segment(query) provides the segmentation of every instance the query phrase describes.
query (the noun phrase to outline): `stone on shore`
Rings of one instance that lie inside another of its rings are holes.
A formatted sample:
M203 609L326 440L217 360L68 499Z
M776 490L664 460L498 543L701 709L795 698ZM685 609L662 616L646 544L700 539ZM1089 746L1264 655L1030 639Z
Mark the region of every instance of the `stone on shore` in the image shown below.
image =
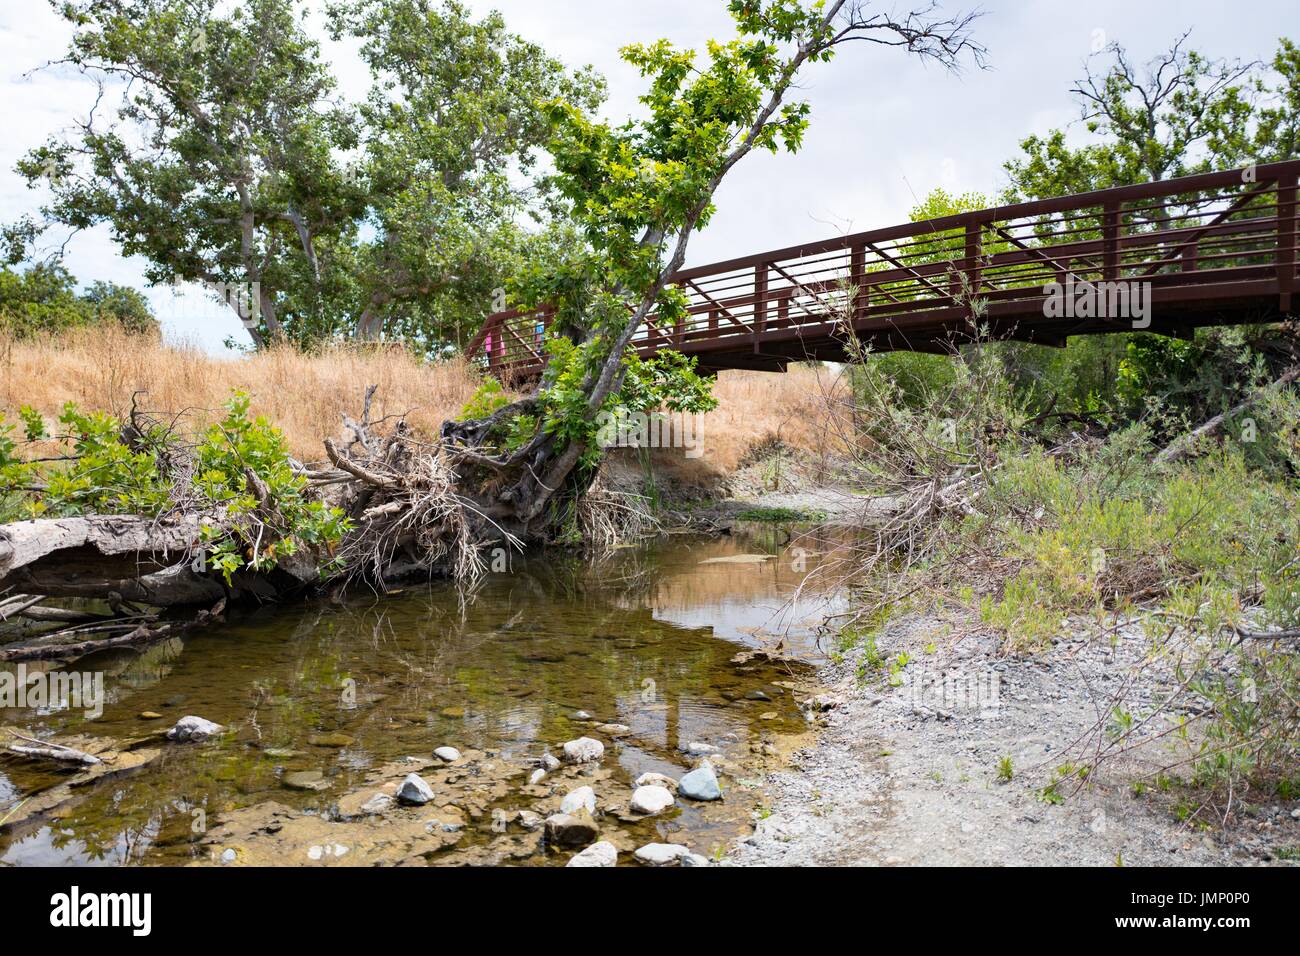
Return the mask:
M647 772L640 775L635 781L635 786L639 788L645 786L660 786L665 788L675 794L678 790L678 781L663 774L651 772Z
M434 756L445 762L450 763L460 759L462 754L455 748L448 746L442 746L433 751Z

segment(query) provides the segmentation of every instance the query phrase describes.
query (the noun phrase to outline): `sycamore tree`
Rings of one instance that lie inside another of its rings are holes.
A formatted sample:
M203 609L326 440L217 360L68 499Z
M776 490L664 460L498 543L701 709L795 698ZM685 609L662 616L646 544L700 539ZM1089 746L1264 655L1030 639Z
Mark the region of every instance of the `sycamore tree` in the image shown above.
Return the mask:
M510 288L516 303L527 308L545 303L556 311L555 327L565 331L546 342L551 358L536 393L483 416L443 426L464 489L472 493L476 511L496 526L524 538L564 520L565 505L587 489L600 453L596 435L600 414L614 408L700 408L709 396L689 361L665 352L653 362L640 362L629 346L651 312L669 326L687 308L684 293L667 281L683 264L691 237L713 217L715 192L728 173L755 150L797 152L809 126L810 104L787 98L805 67L825 62L851 41L891 47L955 68L968 57L980 63L984 52L969 36L973 15L945 15L933 6L901 15L845 0L802 4L793 0L732 0L727 4L738 34L733 40L709 42L703 55L662 41L625 46L621 55L645 77L644 117L616 125L599 121L575 103L557 98L546 106L555 132L548 147L555 166L552 182L583 242L565 258L519 274Z
M1105 188L1167 179L1251 163L1296 158L1300 151L1300 51L1285 37L1268 69L1259 63L1210 57L1189 47L1186 32L1162 52L1140 65L1124 47L1114 42L1086 61L1083 77L1072 87L1085 137L1078 146L1060 129L1027 137L1021 144L1022 155L1004 164L1010 181L1006 201L1049 198Z
M255 344L343 337L399 337L442 349L491 310L491 295L530 247L524 221L538 203L529 178L533 152L550 130L539 102L561 96L590 109L602 96L602 83L587 72L573 73L541 49L510 34L497 14L477 20L455 0L369 0L329 6L325 18L334 38L359 38L373 87L362 103L351 103L339 92L299 0L52 0L75 30L70 51L58 65L75 68L96 85L93 107L73 128L31 151L18 166L31 184L45 183L52 197L38 216L7 229L11 247L30 254L42 231L108 225L125 254L143 256L151 283L202 282L239 313Z

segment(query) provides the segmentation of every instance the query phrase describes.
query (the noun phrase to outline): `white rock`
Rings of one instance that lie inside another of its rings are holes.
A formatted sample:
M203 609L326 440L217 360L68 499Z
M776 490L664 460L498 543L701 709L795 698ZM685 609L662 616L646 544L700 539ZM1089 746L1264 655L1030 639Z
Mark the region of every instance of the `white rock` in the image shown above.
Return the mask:
M684 867L695 867L712 866L711 861L702 855L694 853L686 853L680 859L680 865Z
M687 847L675 844L651 843L636 850L634 856L639 862L653 866L679 865L683 857L691 854Z
M573 713L572 718L573 720L582 721L587 721L592 719L591 714L583 710L578 710Z
M635 782L635 787L654 786L660 786L665 788L675 794L678 790L678 781L672 778L662 774L652 772L648 772L640 775Z
M618 852L614 845L607 841L600 841L593 844L574 856L566 863L566 867L612 867L616 865Z
M635 812L645 814L657 814L670 807L676 802L673 795L667 788L660 786L641 786L636 789L631 797L630 808Z
M166 737L171 740L181 742L200 741L220 733L225 729L220 725L200 717L191 715L182 717L167 733Z
M719 753L718 748L703 742L697 741L690 741L682 748L685 753L694 756L702 756Z
M563 798L560 807L560 812L564 814L573 814L580 808L585 807L589 813L595 814L596 806L596 798L593 788L589 786L582 786L572 791Z
M552 754L547 752L539 759L539 763L542 769L549 772L558 769L561 765L561 761Z
M381 814L391 809L394 803L394 799L391 795L384 793L378 793L360 807L361 813L370 815Z
M541 827L544 821L542 816L535 812L527 810L519 810L516 816L516 821L521 827L527 831L534 831Z
M404 779L397 792L397 799L404 803L416 805L423 805L434 799L434 793L431 786L419 774L411 773Z
M529 780L529 785L535 785L542 781L546 777L547 773L546 769L538 768L531 773Z
M599 741L585 736L565 743L562 748L565 762L573 764L585 763L600 760L604 752L604 745Z
M455 748L448 746L443 746L434 750L434 755L445 762L450 763L460 759L462 754Z

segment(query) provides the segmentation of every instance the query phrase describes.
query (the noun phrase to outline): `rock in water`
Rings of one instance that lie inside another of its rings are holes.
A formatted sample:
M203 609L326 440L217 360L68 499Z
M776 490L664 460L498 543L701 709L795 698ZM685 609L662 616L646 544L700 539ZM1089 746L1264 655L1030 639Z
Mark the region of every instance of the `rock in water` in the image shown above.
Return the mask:
M592 816L583 808L572 814L554 814L545 820L545 834L548 842L561 847L582 847L594 841L598 835L598 829Z
M460 751L450 746L443 746L434 750L434 756L445 762L450 763L460 759L461 755Z
M653 866L679 865L684 856L691 855L687 847L675 844L651 843L636 850L634 856L641 863Z
M414 805L423 805L434 799L434 793L431 786L419 774L411 773L406 776L397 792L397 799L404 803Z
M596 807L596 799L594 791L590 786L582 786L566 795L560 805L560 813L565 814L574 814L579 808L584 808L590 813L594 815Z
M570 859L567 863L566 867L612 867L616 865L618 852L614 845L605 840L593 844Z
M535 831L543 825L543 818L538 814L532 811L526 810L518 810L515 820L526 831Z
M697 741L690 741L682 748L684 752L692 756L702 756L719 753L718 748L703 742Z
M282 785L288 789L308 791L319 791L328 789L329 783L325 780L322 771L298 771L284 774L281 780Z
M604 752L604 745L599 741L585 736L565 743L562 747L565 762L572 764L580 764L600 760Z
M541 782L546 777L547 773L546 769L538 768L531 773L529 780L529 785L535 785Z
M220 725L197 716L183 716L166 734L167 739L179 742L201 741L220 733L225 729Z
M545 771L550 772L558 769L561 765L561 761L549 752L544 754L539 759L539 766Z
M662 774L652 772L648 772L640 775L635 781L635 787L654 786L660 786L665 788L675 794L678 790L678 782L670 777Z
M711 765L706 760L697 768L682 776L678 783L678 791L681 796L698 801L712 801L721 799L722 793L717 777Z
M659 813L671 807L675 802L673 795L667 788L660 786L643 786L636 789L631 797L630 808L635 812L650 815Z

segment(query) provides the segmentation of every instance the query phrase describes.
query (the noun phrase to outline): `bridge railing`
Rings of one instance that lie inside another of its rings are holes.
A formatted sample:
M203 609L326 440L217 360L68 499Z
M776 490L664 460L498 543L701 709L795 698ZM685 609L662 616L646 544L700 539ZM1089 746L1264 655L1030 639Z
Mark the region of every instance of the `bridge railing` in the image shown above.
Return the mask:
M670 280L685 291L691 304L684 320L668 325L652 314L633 342L644 355L666 346L690 353L762 353L765 347L842 334L849 326L860 335L885 336L886 347L923 348L971 319L971 298L983 299L989 319L1022 314L1046 298L1049 282L1145 282L1161 301L1229 299L1267 287L1276 290L1284 312L1296 287L1297 188L1300 160L1004 206L874 230L681 270ZM544 365L543 341L552 319L549 309L506 312L491 315L468 349L499 375L531 377ZM1030 340L1050 341L1050 334L1036 334Z

